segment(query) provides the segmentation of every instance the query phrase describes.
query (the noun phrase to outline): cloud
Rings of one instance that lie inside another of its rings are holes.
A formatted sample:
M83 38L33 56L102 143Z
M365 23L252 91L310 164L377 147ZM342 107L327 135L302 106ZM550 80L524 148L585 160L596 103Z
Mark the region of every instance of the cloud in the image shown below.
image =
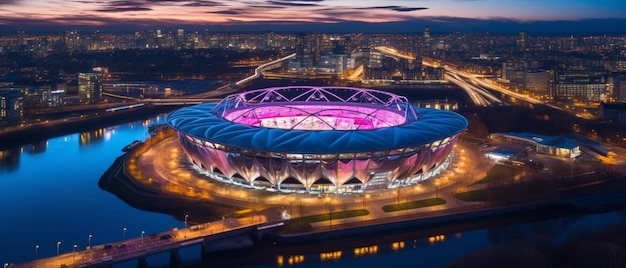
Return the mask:
M288 0L271 0L266 2L269 4L281 6L302 7L315 6L319 6L321 5L317 3L324 1L322 0L292 0L294 1Z
M187 3L182 4L182 6L195 7L205 7L220 6L224 6L224 4L220 2L215 1L201 0L197 0L195 1L187 1Z
M248 13L244 10L240 9L229 9L231 10L227 10L211 11L206 13L210 13L215 14L234 15L238 15Z
M426 7L413 7L393 6L373 6L375 7L371 7L355 8L356 9L364 10L381 9L385 9L392 10L400 12L408 12L413 11L429 9Z
M140 11L148 11L153 10L152 6L174 6L197 7L207 7L224 6L223 2L208 0L113 0L115 1L101 2L90 2L94 4L102 4L104 7L94 10L100 12L117 12ZM86 0L77 0L83 3L90 3ZM6 0L0 0L1 2Z
M19 0L0 0L0 6L5 5L11 5L18 4L19 2Z
M267 5L251 5L250 8L256 8L264 10L275 9L282 9L286 8L285 6Z
M94 11L101 12L105 12L109 13L116 12L143 11L148 11L153 10L148 6L146 6L144 1L138 0L137 1L133 0L115 0L117 1L112 1L105 4L103 7Z

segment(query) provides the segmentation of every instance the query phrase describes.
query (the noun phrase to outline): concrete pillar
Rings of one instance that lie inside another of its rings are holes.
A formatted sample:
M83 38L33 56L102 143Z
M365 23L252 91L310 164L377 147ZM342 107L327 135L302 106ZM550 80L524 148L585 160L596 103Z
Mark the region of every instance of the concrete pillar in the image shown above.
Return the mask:
M169 267L178 267L181 263L181 259L179 254L178 249L174 249L170 251L170 263Z
M209 260L206 246L205 244L206 242L202 243L201 242L200 254L201 258L201 262L204 263L205 263Z
M146 268L148 267L148 263L146 259L146 257L143 257L138 259L138 266L136 267L141 268Z

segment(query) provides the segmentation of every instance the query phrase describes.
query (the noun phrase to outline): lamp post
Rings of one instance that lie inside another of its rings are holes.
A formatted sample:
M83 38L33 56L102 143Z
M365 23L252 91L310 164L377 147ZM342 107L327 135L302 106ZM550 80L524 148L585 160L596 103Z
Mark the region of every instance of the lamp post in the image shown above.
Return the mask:
M77 247L77 246L75 243L73 246L73 251L71 252L75 252L75 251Z
M91 248L91 244L92 234L89 234L88 239L88 247Z
M144 246L145 245L144 240L144 235L145 231L142 230L141 233L142 246Z
M123 229L123 240L125 240L125 233L127 230L127 229L125 226Z
M331 201L329 197L326 197L326 202L328 206L329 220L329 227L332 227L332 210L330 201Z
M184 220L184 224L185 226L183 227L187 228L187 220L189 215L187 214L186 213Z
M39 258L38 257L38 253L39 245L36 245L35 248L35 259Z
M396 200L397 198L396 204L399 204L400 202L400 196L399 189L393 192L396 194Z
M60 251L60 246L61 242L59 240L57 243L57 257L59 255Z

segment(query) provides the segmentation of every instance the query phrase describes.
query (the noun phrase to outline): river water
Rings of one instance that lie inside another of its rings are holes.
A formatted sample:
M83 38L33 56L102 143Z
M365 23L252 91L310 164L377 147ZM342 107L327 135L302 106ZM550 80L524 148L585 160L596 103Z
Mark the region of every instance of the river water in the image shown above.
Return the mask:
M58 249L60 253L72 252L75 244L77 249L84 249L88 244L98 245L133 237L139 237L141 232L152 233L161 232L174 227L182 227L184 223L164 214L144 211L131 207L112 194L98 187L99 178L122 152L123 147L135 140L145 140L149 135L147 126L164 122L164 114L145 120L117 125L91 131L52 138L40 143L18 146L13 149L2 151L0 155L0 244L0 263L20 263L57 254L57 242L61 242ZM540 236L545 243L556 244L565 242L582 234L591 234L598 230L626 223L626 217L623 211L574 217L536 220L531 218L516 222L479 226L466 225L453 228L433 230L409 230L405 233L320 244L291 246L281 246L263 242L251 249L211 255L209 266L257 266L261 267L294 266L349 266L378 267L384 265L407 265L425 267L441 267L464 255L526 239L533 240ZM167 255L147 260L152 264L167 266ZM197 258L197 249L182 251L183 260ZM136 265L127 263L128 268Z

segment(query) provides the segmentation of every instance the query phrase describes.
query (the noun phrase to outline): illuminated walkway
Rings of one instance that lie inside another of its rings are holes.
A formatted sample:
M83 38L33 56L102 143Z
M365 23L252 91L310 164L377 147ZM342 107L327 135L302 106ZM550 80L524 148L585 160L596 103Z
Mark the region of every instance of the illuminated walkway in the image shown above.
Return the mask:
M356 194L330 194L322 195L272 192L241 187L212 180L193 169L180 145L177 138L169 138L158 143L139 157L138 167L146 177L151 179L150 187L158 191L186 197L203 201L230 204L254 210L261 210L272 207L284 207L293 218L310 215L327 214L330 206L335 211L343 210L366 209L370 212L367 216L355 217L354 221L388 217L395 215L382 210L383 206L401 202L407 202L437 197L446 199L447 204L433 207L421 208L411 211L419 211L439 210L461 205L459 202L453 201L453 194L464 190L466 185L485 176L486 172L494 165L481 156L477 150L468 148L464 144L457 143L453 151L454 159L449 168L436 177L416 185L390 190L386 189Z
M225 237L232 237L257 228L262 228L263 225L267 223L267 219L261 215L257 215L249 217L233 219L229 218L222 220L192 226L188 228L180 229L175 228L169 231L155 234L144 234L139 238L134 238L105 245L97 245L87 249L64 254L27 263L14 265L9 265L8 267L81 267L107 266L119 262L143 258L152 255L202 243L206 241L210 244L212 237L218 237L221 239Z

